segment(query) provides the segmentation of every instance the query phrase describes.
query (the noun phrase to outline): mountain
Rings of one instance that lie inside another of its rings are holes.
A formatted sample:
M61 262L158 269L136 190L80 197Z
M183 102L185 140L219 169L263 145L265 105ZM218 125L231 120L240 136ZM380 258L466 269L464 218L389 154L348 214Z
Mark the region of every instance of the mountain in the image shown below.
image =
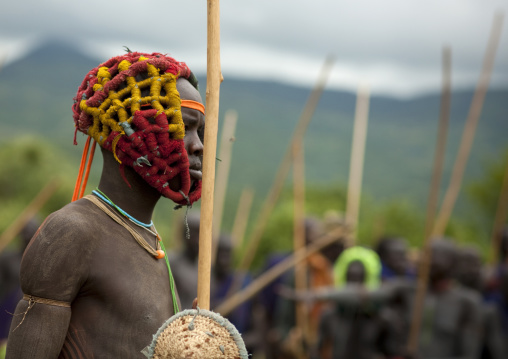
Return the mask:
M84 141L79 136L80 146L72 147L74 129L71 111L72 99L85 74L101 61L89 57L69 44L51 42L45 43L24 58L5 66L0 72L0 143L30 132L47 138L78 158ZM423 206L426 202L432 165L439 112L440 95L436 93L405 100L373 95L371 99L364 176L364 191L376 199L406 198ZM235 206L240 191L247 185L255 188L258 199L262 199L270 186L311 89L267 81L254 81L231 78L226 78L221 87L220 119L228 109L235 109L239 114L229 188L229 204ZM323 94L305 139L306 167L307 183L319 184L346 183L348 177L350 152L356 95L345 91L326 90ZM466 182L482 174L484 161L496 159L508 145L506 138L508 131L508 108L506 104L508 93L508 89L488 91L468 167ZM449 176L473 93L472 90L453 93L445 176ZM200 89L204 99L205 81L202 77Z

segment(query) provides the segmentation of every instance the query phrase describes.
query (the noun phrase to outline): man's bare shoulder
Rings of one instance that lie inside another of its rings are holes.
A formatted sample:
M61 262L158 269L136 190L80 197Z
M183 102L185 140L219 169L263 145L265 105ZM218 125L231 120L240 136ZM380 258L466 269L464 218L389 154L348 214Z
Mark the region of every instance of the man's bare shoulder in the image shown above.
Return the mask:
M85 198L69 204L48 216L30 242L24 254L21 266L21 283L23 291L26 294L65 301L71 301L77 293L81 285L86 281L89 270L90 257L94 252L99 234L98 225L103 219L95 206Z

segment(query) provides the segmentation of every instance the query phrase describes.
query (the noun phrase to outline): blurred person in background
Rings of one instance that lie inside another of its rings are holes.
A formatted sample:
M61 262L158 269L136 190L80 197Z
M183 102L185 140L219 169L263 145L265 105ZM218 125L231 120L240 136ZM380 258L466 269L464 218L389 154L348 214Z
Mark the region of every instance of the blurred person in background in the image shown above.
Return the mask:
M281 293L289 299L313 303L317 301L327 303L326 309L322 312L317 334L318 339L317 344L311 351L311 358L330 359L340 358L351 359L372 359L386 356L384 345L381 339L385 337L384 333L386 324L382 320L380 313L382 306L393 294L395 287L390 286L381 287L380 277L381 265L377 254L368 248L360 247L352 247L345 250L339 257L334 266L334 285L314 290L299 292L287 288Z
M463 358L478 358L481 350L482 324L482 312L480 295L467 290L454 282L459 257L457 248L450 239L437 238L431 242L431 258L428 289L424 304L422 316L422 325L420 330L419 355L422 359L430 358L434 359Z
M376 247L376 251L378 254L382 264L382 269L381 276L382 280L388 280L399 277L413 277L414 275L408 259L408 251L407 242L404 238L388 236L390 237L383 237L379 239Z
M322 314L319 328L317 349L315 354L316 358L371 359L386 355L381 339L384 335L386 324L382 320L380 313L382 306L392 295L392 289L381 288L381 263L377 254L370 249L356 246L346 249L339 257L334 265L334 287L314 293L314 297L322 300L327 299L332 306Z
M482 316L481 353L481 359L500 359L508 357L508 352L506 352L506 345L503 337L499 309L494 303L484 301L481 306ZM485 281L482 261L480 252L477 247L471 246L462 247L458 249L458 256L456 268L456 277L458 282L464 287L466 292L470 290L473 301L479 295L483 295L485 287Z
M308 337L304 338L304 334L296 327L296 317L295 319L296 308L294 302L283 297L278 297L277 303L275 308L276 316L276 332L279 337L283 338L279 347L282 351L286 351L286 356L291 357L295 355L288 353L301 346L303 351L308 347L313 347L317 339L317 331L322 313L325 307L325 303L319 302L314 303L308 307ZM333 286L333 264L336 259L344 249L344 242L342 237L337 237L337 240L324 248L308 257L305 262L307 271L306 276L308 290L315 290L326 287ZM342 220L338 217L332 219L329 215L326 222L322 222L318 219L313 217L309 217L305 219L305 242L307 246L312 244L324 233L343 225ZM294 288L294 271L291 270L282 286L287 287Z
M245 288L252 282L252 276L248 273L238 273L233 270L233 241L229 234L222 233L218 239L218 245L215 263L212 270L210 304L211 310L226 300L237 275L241 275L243 281L238 290ZM241 304L230 313L226 317L237 329L241 334L249 353L253 353L257 352L257 348L261 343L260 333L255 326L258 322L254 316L254 311L257 311L257 304L252 300L247 300Z
M188 229L188 234L186 230L182 231L182 236L181 240L183 245L180 251L171 253L169 257L176 287L178 292L182 309L192 309L194 299L197 298L198 268L199 242L200 218L199 213L190 212L187 217Z

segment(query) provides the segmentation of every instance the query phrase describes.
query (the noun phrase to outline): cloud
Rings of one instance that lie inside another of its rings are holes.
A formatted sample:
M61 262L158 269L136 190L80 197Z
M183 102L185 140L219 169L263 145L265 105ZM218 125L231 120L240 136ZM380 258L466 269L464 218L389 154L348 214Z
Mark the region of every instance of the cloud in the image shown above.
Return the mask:
M508 3L504 0L479 1L471 0L430 0L417 2L404 0L365 0L349 1L315 0L311 2L282 0L276 1L260 0L253 2L221 0L221 57L224 74L256 78L271 78L312 86L325 56L332 53L338 60L331 81L331 86L354 89L362 82L369 82L373 91L403 95L438 89L440 85L441 50L444 45L451 46L453 54L453 79L456 86L474 86L480 71L494 13L499 9L508 14ZM203 2L174 3L156 0L142 2L130 0L73 2L58 0L35 1L27 0L23 2L10 2L4 6L0 15L0 54L12 60L41 37L58 37L70 41L84 50L102 58L118 54L124 45L136 50L165 52L185 61L194 69L203 72L206 67L206 9ZM492 83L497 86L508 86L508 25L505 20Z

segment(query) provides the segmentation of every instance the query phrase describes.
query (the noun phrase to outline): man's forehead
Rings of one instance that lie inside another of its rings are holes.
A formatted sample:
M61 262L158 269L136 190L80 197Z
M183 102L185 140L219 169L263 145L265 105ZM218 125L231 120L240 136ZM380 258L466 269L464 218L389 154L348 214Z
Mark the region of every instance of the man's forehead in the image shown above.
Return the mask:
M176 83L177 89L180 95L180 98L183 99L195 101L202 103L202 101L201 96L199 92L188 80L183 78L179 78Z

